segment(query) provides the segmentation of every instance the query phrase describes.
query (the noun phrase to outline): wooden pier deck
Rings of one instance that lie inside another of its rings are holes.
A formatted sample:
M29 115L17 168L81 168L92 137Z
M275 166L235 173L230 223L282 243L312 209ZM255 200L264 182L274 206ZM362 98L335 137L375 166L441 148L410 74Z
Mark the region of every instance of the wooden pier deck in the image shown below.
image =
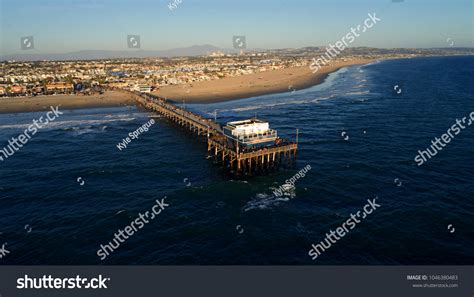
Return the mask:
M192 133L207 137L208 147L208 156L214 156L216 161L220 163L234 175L251 175L277 169L282 165L286 166L291 165L295 162L298 144L285 139L279 138L274 145L268 146L261 148L251 148L239 146L239 144L226 137L220 124L184 109L173 104L163 98L150 94L126 91L139 103L146 108L157 112L171 121Z

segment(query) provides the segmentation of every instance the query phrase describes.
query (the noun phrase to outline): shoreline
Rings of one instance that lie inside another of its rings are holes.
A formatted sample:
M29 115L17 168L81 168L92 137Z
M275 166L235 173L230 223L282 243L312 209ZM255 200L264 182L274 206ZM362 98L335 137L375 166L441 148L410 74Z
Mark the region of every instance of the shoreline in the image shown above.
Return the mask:
M322 67L317 73L313 74L308 65L294 68L288 68L253 74L210 81L199 82L189 85L183 85L167 86L157 91L151 93L166 98L171 101L180 104L183 100L188 103L201 104L217 103L265 95L289 92L296 90L300 90L322 84L329 74L335 72L344 67L364 64L364 65L380 60L378 59L357 59L355 60L335 63L332 65Z
M344 67L373 63L378 59L357 59L351 61L339 62L329 66L322 67L316 74L312 73L308 66L282 69L217 80L198 82L191 85L167 86L158 91L151 92L153 94L164 97L173 102L178 103L182 101L198 104L205 104L223 102L265 95L289 92L308 88L323 83L330 73L335 72ZM32 112L49 110L50 106L59 106L64 110L109 107L132 106L137 103L127 94L119 91L108 90L103 94L85 96L69 95L46 95L34 97L10 97L0 98L0 114Z

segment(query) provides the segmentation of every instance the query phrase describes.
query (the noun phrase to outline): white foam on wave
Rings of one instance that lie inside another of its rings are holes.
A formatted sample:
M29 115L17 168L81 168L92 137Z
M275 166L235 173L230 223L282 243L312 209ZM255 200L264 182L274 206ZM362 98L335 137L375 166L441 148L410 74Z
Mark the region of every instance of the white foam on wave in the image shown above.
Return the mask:
M279 204L282 202L288 201L291 199L287 197L278 197L264 193L258 193L254 199L250 201L243 207L243 211L247 212L248 211L256 209L263 210L271 208L271 207Z
M292 185L288 184L285 184L280 187L269 187L271 194L263 193L257 193L254 199L250 201L243 207L243 211L247 212L248 211L256 209L263 210L268 209L274 206L278 206L281 202L286 202L296 197L296 191L295 193L296 188ZM278 191L280 189L281 191L281 195L276 195L274 191Z
M143 113L126 113L122 114L108 114L104 117L107 118L112 118L119 119L123 118L138 117L143 116ZM151 114L151 116L155 117L159 117L159 115Z
M230 182L241 183L248 184L248 181L244 180L230 180Z
M63 130L68 131L73 131L75 135L80 135L90 133L94 131L93 128L93 126L85 126L81 127L78 127L66 128Z
M136 119L132 117L128 117L126 118L105 119L83 120L67 120L63 121L57 120L49 123L42 129L48 129L63 128L65 129L70 128L74 128L78 126L84 126L101 125L114 122L127 121L132 121ZM33 122L29 122L24 124L0 125L0 129L27 129Z
M369 66L378 64L382 62L382 60L378 60L371 62L367 64L362 65L361 68L364 68Z
M234 111L238 112L241 111L245 111L259 109L266 109L280 106L289 105L296 105L305 104L309 102L310 101L302 100L295 101L297 100L293 101L289 101L272 103L259 105L236 108L235 108L230 111Z
M315 99L311 100L311 103L319 103L321 101L328 100L333 98L337 96L337 95L334 94L326 97L319 97Z
M365 102L369 100L370 99L364 98L360 99L357 99L353 102Z
M350 92L344 94L346 95L365 95L370 93L370 91L366 90L368 91L362 91Z
M126 211L123 209L118 211L117 211L115 215L118 215Z
M330 96L314 98L314 97L301 100L297 100L280 102L276 102L264 104L251 105L233 108L227 109L222 109L218 111L222 112L241 112L254 110L267 109L289 105L300 105L305 104L318 103L319 101L331 99L337 95L330 95ZM214 113L207 113L210 115L214 115Z

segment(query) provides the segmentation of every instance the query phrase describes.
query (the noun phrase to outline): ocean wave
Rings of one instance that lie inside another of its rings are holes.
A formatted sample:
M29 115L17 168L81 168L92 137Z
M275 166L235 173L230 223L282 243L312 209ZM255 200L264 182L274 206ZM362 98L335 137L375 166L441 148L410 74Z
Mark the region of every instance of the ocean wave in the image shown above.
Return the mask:
M108 118L123 118L130 117L130 114L117 114L111 115L113 114L108 114L103 117Z
M263 193L257 193L256 197L252 200L247 203L243 208L244 213L245 212L256 209L263 210L271 208L273 206L279 205L282 202L289 201L290 199L291 198L283 197L276 197L275 195Z
M230 182L241 183L248 184L248 181L244 180L232 180L231 178Z
M362 99L356 99L352 102L365 102L369 100L370 99L364 98L360 98Z
M78 126L84 126L103 125L107 123L117 122L124 121L132 121L136 119L128 117L128 118L105 119L89 120L77 120L57 121L51 122L46 125L41 129L49 129L47 130L54 129L63 128L63 130L72 129ZM0 129L26 129L33 123L31 122L24 124L0 125Z
M106 132L104 131L108 128L107 127L106 125L102 126L92 126L88 125L90 126L75 127L62 129L65 131L71 131L73 132L75 136L91 133L96 132Z
M366 91L362 91L350 92L344 94L346 95L365 95L370 93L370 91L368 90Z
M242 112L256 110L264 109L268 109L289 105L298 105L314 103L318 103L319 101L326 100L336 97L336 95L332 95L324 97L312 98L311 98L300 100L289 101L264 104L256 105L250 105L246 106L227 109L222 109L218 111L220 112ZM213 116L215 114L213 113L208 113L209 116Z
M107 114L103 117L108 118L117 119L130 118L143 117L144 114L142 113L124 113L122 114ZM151 113L150 112L149 117L161 117L160 115Z
M279 106L288 105L295 105L307 103L303 100L299 100L301 101L294 101L280 102L268 104L257 105L253 105L242 107L234 108L227 111L237 112L241 112L246 111L263 109L267 109Z
M331 99L338 96L334 94L329 96L323 97L319 97L310 101L312 103L320 103L318 102Z
M123 209L118 211L114 214L117 215L118 215L126 211Z
M293 185L285 184L280 187L276 188L277 187L270 187L271 194L263 193L257 193L254 199L250 201L243 207L243 211L247 212L254 209L258 209L263 210L271 208L273 206L278 206L282 202L286 202L296 197L296 191L295 193L296 188ZM276 196L273 192L278 190L281 190L281 195Z
M89 133L94 131L93 128L93 126L87 125L89 126L77 127L73 127L63 128L63 131L70 132L70 131L74 133L75 136Z
M367 64L362 65L361 68L364 68L369 66L378 64L382 62L382 60L378 60L371 62Z

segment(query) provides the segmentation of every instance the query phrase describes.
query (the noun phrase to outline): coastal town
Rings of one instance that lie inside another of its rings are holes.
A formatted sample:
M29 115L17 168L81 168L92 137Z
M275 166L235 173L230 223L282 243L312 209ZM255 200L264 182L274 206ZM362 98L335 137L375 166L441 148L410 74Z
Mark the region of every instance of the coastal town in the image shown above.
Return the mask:
M4 73L0 79L0 96L30 96L56 94L73 94L84 95L101 92L104 87L125 89L134 91L147 92L158 90L163 86L192 84L201 81L207 81L291 67L303 66L309 64L304 58L290 59L264 53L248 55L228 55L218 52L205 57L150 58L138 59L112 59L96 61L49 61L17 62L13 61L1 62Z
M276 70L309 67L312 60L322 54L326 50L322 47L305 47L307 48L240 52L241 53L225 53L221 51L211 52L204 56L160 58L121 58L97 60L51 61L0 61L1 70L0 83L0 97L32 97L42 95L73 94L80 96L84 96L103 93L107 89L122 89L147 93L152 92L159 94L161 88L169 86L184 86L191 89L195 83L269 72ZM378 60L398 58L411 58L420 56L473 54L471 49L401 49L391 50L370 48L348 48L330 63L335 64L360 59Z

